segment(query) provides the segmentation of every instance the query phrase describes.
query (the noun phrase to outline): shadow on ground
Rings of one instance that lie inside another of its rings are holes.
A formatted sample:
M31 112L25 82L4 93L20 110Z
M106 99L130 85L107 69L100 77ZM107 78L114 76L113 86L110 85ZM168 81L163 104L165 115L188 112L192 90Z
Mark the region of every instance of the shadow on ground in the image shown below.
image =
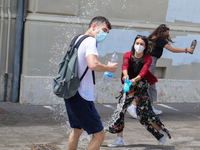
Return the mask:
M142 144L136 144L134 145L124 145L123 148L124 149L128 148L126 149L134 148L144 148L144 150L179 150L174 147L176 146L161 145L163 146L156 145ZM103 145L100 147L111 148L111 149L113 148L106 146L108 145ZM116 149L120 149L123 147L113 147Z

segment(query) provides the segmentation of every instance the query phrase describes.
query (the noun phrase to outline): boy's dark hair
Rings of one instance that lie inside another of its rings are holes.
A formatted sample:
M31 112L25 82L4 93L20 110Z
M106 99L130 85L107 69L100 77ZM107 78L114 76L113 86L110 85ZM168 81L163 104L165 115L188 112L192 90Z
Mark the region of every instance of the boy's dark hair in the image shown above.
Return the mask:
M148 36L148 40L151 40L153 36L157 36L155 37L160 38L164 40L168 43L168 42L175 43L171 40L170 36L168 37L165 35L164 34L166 31L171 30L164 24L162 24L158 26L153 32L154 33L152 33Z
M91 21L89 25L89 29L94 22L96 25L104 24L102 23L106 22L105 23L110 30L112 28L110 23L109 20L102 16L98 16L94 17Z

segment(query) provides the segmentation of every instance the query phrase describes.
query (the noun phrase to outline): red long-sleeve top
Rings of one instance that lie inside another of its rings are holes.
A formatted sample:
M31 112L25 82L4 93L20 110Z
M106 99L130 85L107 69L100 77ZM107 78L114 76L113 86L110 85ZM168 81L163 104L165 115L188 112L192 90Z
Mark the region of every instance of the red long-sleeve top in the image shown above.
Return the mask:
M152 62L152 59L150 55L145 54L143 61L143 65L144 64L139 74L138 74L141 78L141 79L145 77L147 78L147 82L151 85L155 84L158 80L149 70L149 68ZM122 84L124 83L122 79L123 75L123 70L127 70L128 71L129 66L129 62L131 58L131 51L126 53L125 53L123 57L122 70L121 78Z

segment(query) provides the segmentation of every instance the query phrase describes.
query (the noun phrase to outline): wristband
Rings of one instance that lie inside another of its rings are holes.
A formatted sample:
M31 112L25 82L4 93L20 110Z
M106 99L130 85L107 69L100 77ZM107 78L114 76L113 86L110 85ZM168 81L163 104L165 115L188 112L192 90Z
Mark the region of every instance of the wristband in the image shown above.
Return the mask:
M185 48L185 53L187 53L187 48Z

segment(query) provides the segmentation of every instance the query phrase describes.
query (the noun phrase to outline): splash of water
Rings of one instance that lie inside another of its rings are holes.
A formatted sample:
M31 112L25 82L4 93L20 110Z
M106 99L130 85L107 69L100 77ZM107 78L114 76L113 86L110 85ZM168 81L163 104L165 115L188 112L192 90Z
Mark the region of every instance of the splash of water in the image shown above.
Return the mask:
M109 131L109 127L113 126L114 124L117 120L118 119L120 118L120 112L121 112L123 107L125 103L126 97L126 93L124 93L123 96L120 101L117 105L117 107L114 111L114 112L109 119L109 120L103 123L104 125L104 131L107 132Z

